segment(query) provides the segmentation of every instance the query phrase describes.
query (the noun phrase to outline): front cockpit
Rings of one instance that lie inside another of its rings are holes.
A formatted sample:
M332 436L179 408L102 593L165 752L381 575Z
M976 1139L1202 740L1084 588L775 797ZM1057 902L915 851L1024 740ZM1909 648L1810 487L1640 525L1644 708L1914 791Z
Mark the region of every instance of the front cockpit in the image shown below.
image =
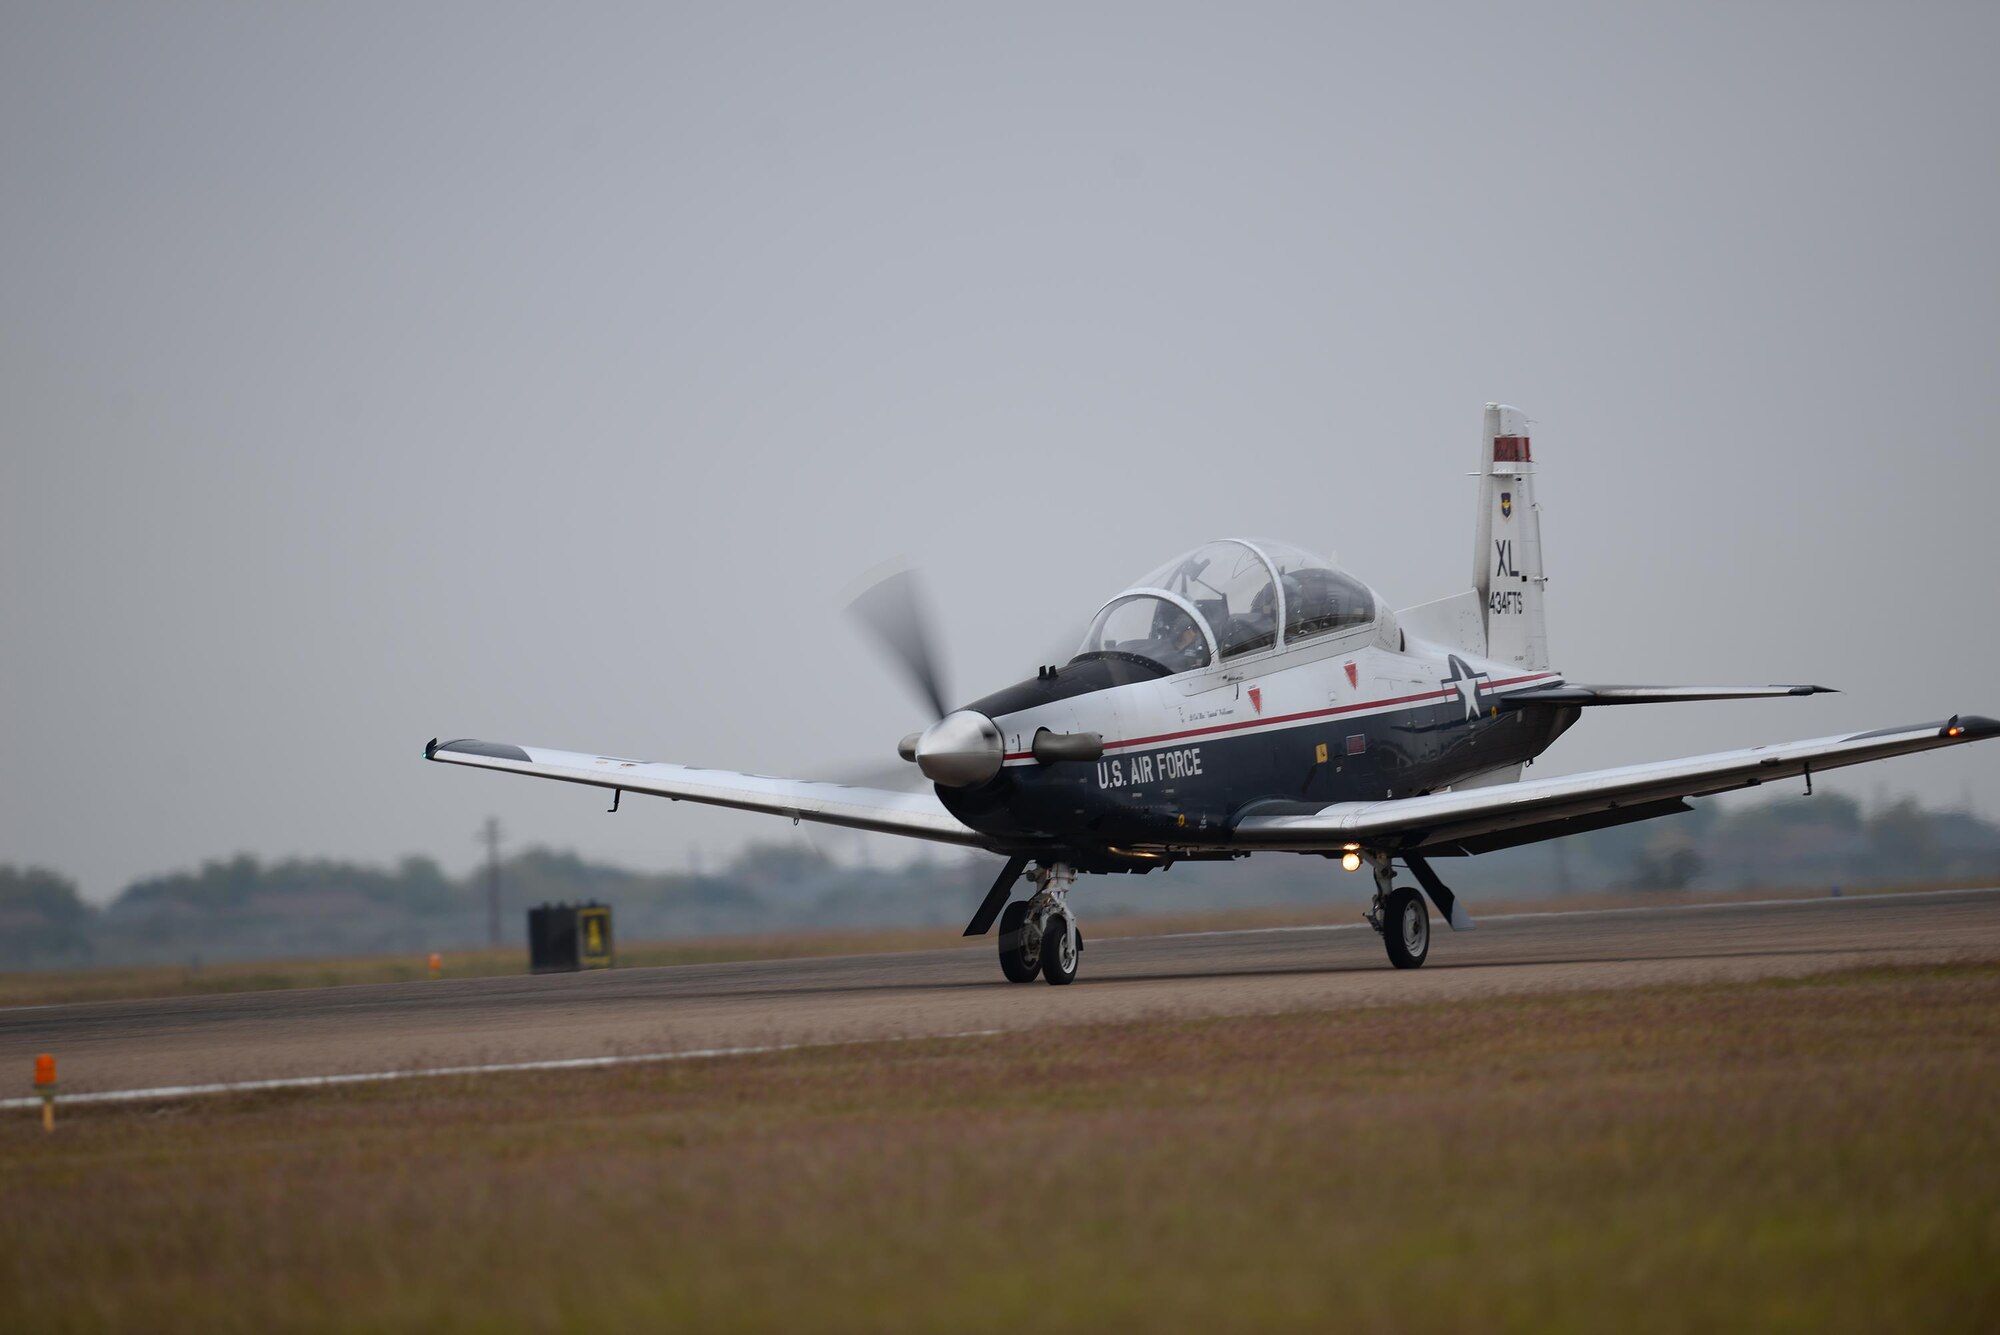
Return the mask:
M1155 594L1134 592L1122 595L1100 610L1072 662L1093 658L1131 658L1166 670L1169 674L1205 668L1213 661L1212 637L1197 616L1184 601Z
M1208 543L1154 571L1099 610L1073 661L1111 657L1143 661L1172 674L1196 670L1252 652L1286 646L1371 623L1376 617L1376 601L1366 586L1322 560L1282 542L1229 539Z

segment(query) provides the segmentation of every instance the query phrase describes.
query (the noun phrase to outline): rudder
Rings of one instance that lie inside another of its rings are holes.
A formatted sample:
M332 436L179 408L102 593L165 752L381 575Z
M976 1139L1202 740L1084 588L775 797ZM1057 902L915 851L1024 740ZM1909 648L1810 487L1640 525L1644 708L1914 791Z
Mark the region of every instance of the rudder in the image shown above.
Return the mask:
M1488 658L1529 671L1550 666L1544 615L1545 572L1543 568L1539 510L1534 497L1534 470L1526 414L1510 406L1490 403L1485 406L1479 469L1480 487L1475 558L1475 583L1485 619Z

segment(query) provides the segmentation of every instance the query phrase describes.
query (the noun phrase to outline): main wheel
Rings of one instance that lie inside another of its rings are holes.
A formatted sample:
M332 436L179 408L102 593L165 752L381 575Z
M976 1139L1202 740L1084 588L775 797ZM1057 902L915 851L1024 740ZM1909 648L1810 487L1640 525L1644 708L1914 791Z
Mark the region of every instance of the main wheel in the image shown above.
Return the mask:
M1008 981L1015 983L1031 982L1036 978L1041 968L1041 938L1028 921L1028 903L1023 899L1006 904L1000 919L999 956L1002 969Z
M1046 981L1053 985L1065 985L1073 982L1077 972L1080 944L1065 914L1058 911L1049 915L1045 924L1041 944L1041 968Z
M1430 924L1428 908L1421 894L1411 887L1397 887L1384 900L1383 919L1383 936L1390 961L1398 969L1420 968L1427 958L1430 936Z

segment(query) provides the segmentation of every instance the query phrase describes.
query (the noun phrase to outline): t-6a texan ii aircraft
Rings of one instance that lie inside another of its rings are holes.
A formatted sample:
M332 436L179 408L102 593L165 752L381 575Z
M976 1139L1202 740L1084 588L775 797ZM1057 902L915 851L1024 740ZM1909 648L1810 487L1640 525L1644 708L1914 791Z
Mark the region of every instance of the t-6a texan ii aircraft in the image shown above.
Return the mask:
M1395 883L1399 863L1455 930L1472 926L1468 914L1431 865L1436 857L1471 855L1688 810L1688 799L1998 735L2000 722L1974 715L1524 782L1522 770L1592 707L1816 694L1821 686L1682 687L1579 684L1552 670L1544 621L1544 566L1527 418L1513 407L1487 405L1480 449L1472 587L1433 603L1391 611L1357 578L1283 542L1216 540L1162 566L1102 605L1070 662L948 711L907 574L877 584L853 605L923 689L936 721L898 747L933 785L918 792L779 778L469 739L427 744L427 759L614 789L668 797L985 849L1007 860L965 932L984 936L998 919L1000 964L1009 981L1072 982L1084 943L1069 898L1078 873L1142 873L1183 860L1228 860L1259 852L1314 854L1372 868L1375 890L1367 916L1398 969L1425 963L1431 918L1418 889ZM1008 902L1024 874L1032 893Z

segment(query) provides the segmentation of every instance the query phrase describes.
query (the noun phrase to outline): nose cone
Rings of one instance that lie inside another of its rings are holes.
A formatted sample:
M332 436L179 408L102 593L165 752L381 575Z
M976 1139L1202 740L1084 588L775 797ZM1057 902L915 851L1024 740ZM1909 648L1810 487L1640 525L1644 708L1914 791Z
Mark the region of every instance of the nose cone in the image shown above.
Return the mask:
M921 771L935 783L949 787L970 787L985 783L998 772L1005 756L1001 733L991 719L974 711L958 710L945 716L918 737L915 747L915 758Z

